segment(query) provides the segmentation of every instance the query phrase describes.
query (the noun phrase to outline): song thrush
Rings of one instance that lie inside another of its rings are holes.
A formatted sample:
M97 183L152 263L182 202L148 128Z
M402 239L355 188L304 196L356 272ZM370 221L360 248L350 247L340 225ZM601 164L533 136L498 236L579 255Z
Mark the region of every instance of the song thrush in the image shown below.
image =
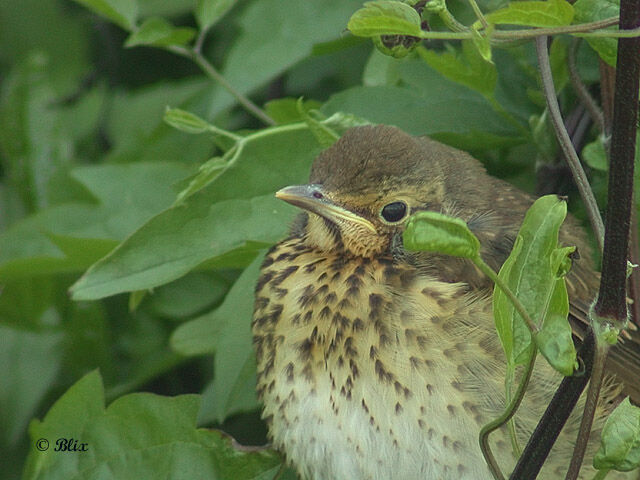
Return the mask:
M525 212L534 198L501 180L490 177L478 161L463 152L428 139L412 137L391 126L354 127L314 161L308 185L284 187L276 196L303 209L287 238L273 247L265 258L256 292L253 332L258 364L258 389L272 441L305 480L400 479L484 479L491 478L478 446L478 429L504 409L505 360L493 325L491 297L492 283L467 260L440 255L404 251L401 237L405 219L418 210L431 210L462 218L481 241L483 258L497 271L509 253ZM560 235L561 243L578 246L581 256L567 278L573 317L581 319L596 293L598 282L585 236L573 218L567 218ZM560 379L542 359L538 363L516 421L518 440L524 445ZM565 427L540 478L562 478L571 454L579 420L576 414ZM492 438L494 451L505 472L513 468L514 460L507 431L497 431ZM614 353L613 362L626 378L636 378L627 391L637 396L640 365L637 354L632 361ZM620 390L610 381L595 423L597 430Z

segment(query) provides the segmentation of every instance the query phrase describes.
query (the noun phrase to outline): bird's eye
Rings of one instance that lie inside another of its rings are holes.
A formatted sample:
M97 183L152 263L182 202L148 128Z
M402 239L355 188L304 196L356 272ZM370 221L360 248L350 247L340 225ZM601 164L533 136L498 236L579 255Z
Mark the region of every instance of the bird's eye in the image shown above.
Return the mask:
M397 201L388 204L383 207L381 211L381 215L383 219L390 223L396 223L404 219L407 212L407 204L401 201Z

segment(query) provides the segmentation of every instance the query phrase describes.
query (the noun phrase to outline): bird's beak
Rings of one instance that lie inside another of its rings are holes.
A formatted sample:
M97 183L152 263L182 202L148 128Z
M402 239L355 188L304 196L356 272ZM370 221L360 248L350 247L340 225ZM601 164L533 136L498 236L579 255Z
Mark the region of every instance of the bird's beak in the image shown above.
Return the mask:
M286 187L276 192L276 197L298 207L312 212L338 224L345 222L361 226L377 234L377 231L372 223L366 219L338 205L328 198L321 185L315 184L308 184L306 185L296 185Z

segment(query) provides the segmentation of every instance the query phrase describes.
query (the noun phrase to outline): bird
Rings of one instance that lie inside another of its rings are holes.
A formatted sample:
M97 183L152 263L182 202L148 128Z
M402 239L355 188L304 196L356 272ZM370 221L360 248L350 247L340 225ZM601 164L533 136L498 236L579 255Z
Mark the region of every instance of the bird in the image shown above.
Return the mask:
M435 211L464 220L480 241L482 258L497 271L511 251L524 215L535 198L504 181L488 175L481 163L466 153L426 137L415 137L386 124L348 128L342 137L313 161L308 184L283 187L275 196L301 209L286 237L266 252L256 286L252 330L257 363L257 389L272 444L304 480L335 480L492 479L477 442L480 428L504 411L505 358L494 327L491 297L493 283L468 260L429 252L409 252L403 247L402 236L408 217L419 211ZM566 278L573 320L583 319L597 291L599 275L595 270L588 238L577 220L568 215L558 237L563 245L576 245L580 254ZM543 361L538 361L515 421L517 440L525 444L561 378ZM607 378L596 414L594 433L624 393L639 396L640 361L637 352L631 361L616 353L610 363L619 376ZM538 478L564 478L580 421L579 413L573 413ZM491 446L504 473L516 465L510 437L504 428L491 435ZM595 470L585 464L580 478L592 478Z

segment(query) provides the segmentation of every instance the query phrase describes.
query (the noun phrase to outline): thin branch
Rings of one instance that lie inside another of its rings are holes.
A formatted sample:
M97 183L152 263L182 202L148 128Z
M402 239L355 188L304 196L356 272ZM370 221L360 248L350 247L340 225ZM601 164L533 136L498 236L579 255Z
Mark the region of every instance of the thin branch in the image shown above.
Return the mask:
M579 474L586 450L592 426L604 374L604 367L609 345L596 339L596 345L594 353L593 368L591 376L584 409L576 442L568 471L564 480L576 480Z
M558 141L564 153L583 201L601 252L603 247L604 227L596 201L578 157L563 122L553 82L547 46L547 37L540 37L535 40L542 83L550 115Z
M628 243L633 191L634 163L638 113L638 87L640 72L640 38L618 40L617 69L615 85L613 123L611 140L606 234L599 294L594 310L598 317L609 320L619 328L623 328L627 318L626 289L626 275L628 252ZM620 28L627 30L637 28L640 23L640 2L633 0L622 0L620 7Z
M476 16L482 25L484 29L488 28L489 25L484 15L480 9L476 1L477 0L469 0L469 2Z
M489 443L489 435L509 421L513 416L519 407L528 386L535 363L537 355L537 350L534 343L532 344L530 350L528 361L524 368L523 376L514 395L509 404L500 416L482 427L479 437L480 447L484 457L493 475L495 480L503 480L504 478L497 462L491 450Z
M234 97L247 111L266 124L272 126L277 123L246 96L233 87L199 51L176 46L171 46L167 49L172 52L192 60L203 70L208 77L218 83Z
M570 79L576 93L589 113L592 119L597 126L600 132L604 134L604 123L603 114L596 101L591 95L579 75L576 61L578 48L580 44L581 40L577 38L574 38L568 53L568 67Z

